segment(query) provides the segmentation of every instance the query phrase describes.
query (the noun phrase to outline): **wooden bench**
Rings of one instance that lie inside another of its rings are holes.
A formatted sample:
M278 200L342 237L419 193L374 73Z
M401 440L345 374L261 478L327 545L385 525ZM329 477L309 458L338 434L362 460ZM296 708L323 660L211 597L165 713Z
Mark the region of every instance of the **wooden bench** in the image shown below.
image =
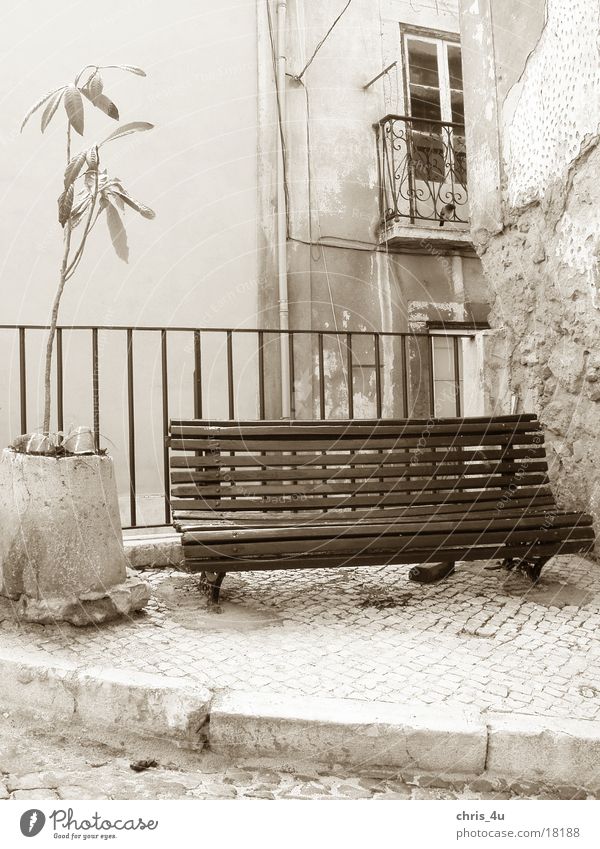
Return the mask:
M410 578L425 581L449 574L457 561L502 559L507 567L519 567L535 582L548 559L555 554L590 551L595 541L590 515L559 510L549 486L543 433L534 414L508 416L419 420L369 420L214 422L198 420L170 421L171 505L175 526L182 534L185 569L200 573L212 603L217 604L224 574L234 571L398 564L421 564L410 571Z

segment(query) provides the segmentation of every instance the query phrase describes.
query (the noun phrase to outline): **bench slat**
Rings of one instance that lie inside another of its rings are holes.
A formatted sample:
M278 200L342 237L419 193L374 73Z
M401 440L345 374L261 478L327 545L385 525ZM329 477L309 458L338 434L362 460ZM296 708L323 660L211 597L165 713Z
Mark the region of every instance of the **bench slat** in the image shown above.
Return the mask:
M370 554L354 553L350 555L334 555L322 557L317 554L302 557L267 560L247 557L236 559L208 559L196 560L186 558L183 568L190 571L203 571L208 569L219 572L255 571L306 568L376 566L409 564L489 560L528 556L543 557L558 554L576 553L593 550L593 540L571 540L558 543L535 545L496 545L466 546L440 549L439 547L402 552Z
M172 493L177 498L202 498L207 501L253 497L259 499L267 499L275 494L286 497L312 498L316 496L355 493L425 492L443 490L471 490L482 489L488 486L507 486L516 481L515 475L503 475L499 474L482 477L453 475L441 478L429 476L422 480L411 480L406 478L378 480L376 476L356 482L349 480L334 483L320 482L313 484L260 484L254 488L247 486L225 485L207 485L179 484L172 486ZM547 475L538 473L523 473L518 480L518 486L544 484L548 482Z
M366 522L362 524L347 525L330 522L325 525L301 524L282 526L275 528L261 527L238 530L227 529L223 530L197 528L183 534L183 545L200 543L207 545L223 543L236 545L240 543L268 541L315 540L332 536L347 538L397 535L402 534L425 534L443 532L478 532L491 530L532 529L545 532L544 515L531 516L505 517L498 518L498 513L490 513L485 516L474 518L469 515L443 518L437 517L426 523L400 519L379 525ZM565 513L553 518L553 528L585 527L592 525L592 518L589 514Z
M260 481L297 480L312 480L325 479L331 481L348 478L355 480L384 477L394 477L399 479L405 477L442 476L496 474L518 471L524 467L528 472L537 471L547 471L548 462L523 458L519 462L500 461L496 463L432 464L410 464L399 466L390 466L386 465L363 467L355 466L337 466L333 468L260 468L252 470L228 471L221 468L208 471L179 471L171 473L171 483L216 482L230 480L236 483L246 481L256 482Z
M441 553L450 547L504 544L548 543L566 540L592 540L594 535L591 526L558 528L542 532L538 529L462 532L423 533L389 534L366 535L356 538L341 534L333 538L281 540L270 542L252 542L250 546L237 542L226 544L213 544L187 543L186 555L196 559L205 556L212 558L219 557L236 559L242 552L276 559L287 554L309 554L317 551L321 555L357 551L371 552L392 550L400 553L437 547Z
M353 438L347 439L325 438L318 443L319 450L325 452L336 452L343 448L347 450L417 448L424 450L431 447L450 447L486 445L518 447L531 444L540 445L544 443L543 437L538 433L529 433L509 434L499 433L497 434L473 434L418 437L406 436L380 437L376 435L363 440ZM309 451L315 449L315 440L297 439L287 441L280 439L269 439L258 435L254 437L246 437L243 441L227 437L216 439L190 437L185 439L171 438L170 447L174 450L197 451L195 450L228 451L238 450L267 452L280 451Z
M324 497L298 500L292 505L282 503L281 499L264 500L237 498L226 502L216 500L212 502L200 498L180 499L176 498L171 500L172 510L189 510L193 509L208 510L258 510L262 511L281 510L310 510L343 506L349 507L392 506L419 504L436 504L455 501L471 503L478 500L500 501L506 494L506 490L496 488L487 490L471 491L449 491L407 494L396 493L384 495L361 495L343 500ZM525 497L540 495L544 492L543 486L537 487L523 487Z
M335 452L326 455L318 451L295 453L280 453L274 454L266 452L255 454L247 453L231 455L205 454L201 456L193 455L172 455L170 464L172 469L213 469L243 467L256 467L298 466L302 468L311 466L326 467L380 464L408 464L415 460L416 451L391 451L383 452L366 449L362 451ZM446 448L440 448L430 451L419 451L417 458L419 462L432 463L474 460L500 460L507 457L511 459L546 458L544 445L521 448L509 446L500 449L492 448Z
M360 437L367 439L389 436L393 438L407 436L418 436L430 434L451 436L497 434L517 434L541 431L541 427L538 421L508 423L491 421L477 424L469 422L442 424L437 422L427 425L409 423L361 425L363 424L340 425L324 422L307 426L295 423L291 425L270 425L254 429L241 427L237 425L221 426L192 425L182 426L172 423L171 434L173 438L189 439L204 438L251 440L257 438L264 439L268 438L294 440L299 438L320 441L328 439L354 439Z

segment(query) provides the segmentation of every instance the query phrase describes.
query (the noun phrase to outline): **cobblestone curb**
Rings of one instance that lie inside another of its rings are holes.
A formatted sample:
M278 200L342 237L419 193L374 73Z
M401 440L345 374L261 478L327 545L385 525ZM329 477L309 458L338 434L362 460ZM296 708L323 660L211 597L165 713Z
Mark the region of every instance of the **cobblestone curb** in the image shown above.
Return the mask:
M61 723L76 723L91 735L108 733L122 741L128 734L197 749L207 745L215 754L232 758L270 758L296 760L316 760L325 765L341 765L358 769L383 768L484 780L532 783L598 791L600 787L600 722L481 713L477 709L453 710L446 706L426 708L379 702L232 691L212 695L207 689L184 684L178 679L126 670L87 667L83 669L61 661L50 666L21 652L0 652L0 675L3 681L0 710L26 714L56 727Z
M312 759L317 754L322 763L361 766L385 766L467 774L480 774L485 768L487 738L486 727L475 713L420 708L416 711L402 705L363 702L349 699L326 699L307 697L289 697L233 692L215 698L211 708L209 739L211 748L215 752L232 756L286 756Z
M194 746L204 744L206 723L208 718L211 695L205 688L183 686L180 680L133 671L90 667L83 670L65 662L56 662L51 666L22 654L11 652L10 657L0 651L1 708L37 716L51 724L75 722L91 729L97 728L123 736L130 733L155 737L167 737L177 742Z

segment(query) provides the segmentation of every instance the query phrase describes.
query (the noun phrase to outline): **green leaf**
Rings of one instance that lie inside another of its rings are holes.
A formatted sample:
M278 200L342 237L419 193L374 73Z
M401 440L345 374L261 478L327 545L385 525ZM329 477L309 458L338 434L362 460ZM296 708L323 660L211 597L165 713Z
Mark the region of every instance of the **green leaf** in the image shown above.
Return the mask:
M108 68L112 68L124 70L133 74L146 77L146 73L140 68L136 66L126 65L110 65L101 67Z
M117 209L113 204L109 202L106 207L107 223L113 246L118 257L126 262L128 261L129 251L126 231L121 218Z
M66 89L64 99L65 107L70 123L73 128L79 135L83 135L84 125L84 113L83 102L80 91L73 85L69 85Z
M43 104L59 91L64 91L65 86L54 90L44 96L37 101L29 110L25 116L22 122L20 129L21 132L29 119Z
M66 190L72 185L79 175L86 161L86 153L82 152L73 157L68 164L65 170L64 177L64 184Z
M49 124L57 109L62 98L64 89L60 89L51 97L46 106L42 115L41 124L41 131L43 133Z
M58 220L62 227L64 227L70 216L73 207L74 191L73 187L71 184L60 196L58 199Z
M153 129L154 125L146 122L130 122L132 123L125 124L118 128L105 139L99 146L103 145L110 141L124 136L131 133L145 131Z

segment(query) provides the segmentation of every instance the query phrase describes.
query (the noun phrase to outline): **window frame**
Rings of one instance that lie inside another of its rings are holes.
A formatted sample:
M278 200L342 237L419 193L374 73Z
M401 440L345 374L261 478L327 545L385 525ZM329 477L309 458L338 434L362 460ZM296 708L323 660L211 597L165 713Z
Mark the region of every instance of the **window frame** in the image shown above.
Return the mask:
M462 124L462 122L454 122L452 116L452 91L459 91L450 87L450 79L448 57L448 44L461 48L460 35L453 33L420 27L405 25L401 23L399 27L400 31L400 50L402 66L403 90L406 117L412 117L410 90L410 66L407 40L411 38L436 45L437 51L437 63L440 99L440 108L441 122ZM460 90L464 93L464 87Z

